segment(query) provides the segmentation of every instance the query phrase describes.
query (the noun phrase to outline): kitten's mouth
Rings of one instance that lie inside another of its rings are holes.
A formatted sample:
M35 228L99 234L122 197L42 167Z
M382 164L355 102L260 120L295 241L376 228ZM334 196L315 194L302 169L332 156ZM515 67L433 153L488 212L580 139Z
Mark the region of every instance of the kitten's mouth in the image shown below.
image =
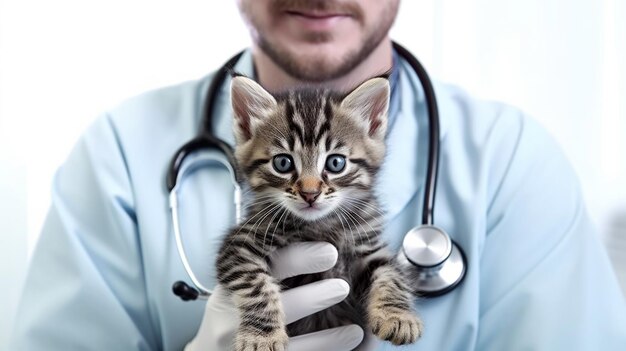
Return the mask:
M318 220L326 216L330 211L329 206L325 206L315 203L310 205L308 204L305 205L301 204L295 206L294 213L299 217L307 221L313 221Z

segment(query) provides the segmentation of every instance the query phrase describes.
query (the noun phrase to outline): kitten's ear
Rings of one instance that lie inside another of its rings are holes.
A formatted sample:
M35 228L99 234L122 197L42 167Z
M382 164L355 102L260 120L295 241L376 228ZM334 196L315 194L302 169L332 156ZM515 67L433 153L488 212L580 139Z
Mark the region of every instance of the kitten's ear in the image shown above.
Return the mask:
M367 80L346 96L342 101L341 106L345 112L354 117L364 128L368 133L371 138L383 140L385 136L387 125L387 118L390 96L390 85L388 79L379 77Z
M234 115L234 130L237 144L243 143L249 140L254 133L255 129L260 123L277 105L275 98L257 83L253 80L244 76L234 76L231 82L231 102Z

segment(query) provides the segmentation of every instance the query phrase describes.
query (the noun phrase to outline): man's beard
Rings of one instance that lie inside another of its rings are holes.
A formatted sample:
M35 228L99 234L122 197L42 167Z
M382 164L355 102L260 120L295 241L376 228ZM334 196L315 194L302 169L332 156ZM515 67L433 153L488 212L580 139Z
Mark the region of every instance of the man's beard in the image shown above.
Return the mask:
M331 61L326 58L310 59L299 57L288 50L270 42L266 36L259 32L256 40L259 47L271 60L292 77L302 81L317 83L338 78L349 73L372 53L386 37L395 19L398 9L398 2L391 1L390 6L386 7L378 23L373 24L370 30L365 34L360 45L337 60ZM273 5L273 9L277 13L286 9L311 10L325 10L330 11L335 10L340 13L349 13L359 24L364 25L363 11L357 3L338 3L321 0L309 0L305 1L291 0L278 0ZM323 43L333 40L330 33L316 33L304 39L311 43Z

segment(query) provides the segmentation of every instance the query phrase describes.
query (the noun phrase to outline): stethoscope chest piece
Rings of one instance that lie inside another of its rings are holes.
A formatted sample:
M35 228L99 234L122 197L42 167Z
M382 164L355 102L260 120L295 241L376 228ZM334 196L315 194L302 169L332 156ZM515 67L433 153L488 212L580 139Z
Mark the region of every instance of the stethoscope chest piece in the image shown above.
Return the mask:
M405 236L402 247L397 258L400 267L408 277L407 281L418 296L429 297L442 295L455 288L462 280L465 274L465 258L458 247L443 230L435 226L427 225L412 228Z

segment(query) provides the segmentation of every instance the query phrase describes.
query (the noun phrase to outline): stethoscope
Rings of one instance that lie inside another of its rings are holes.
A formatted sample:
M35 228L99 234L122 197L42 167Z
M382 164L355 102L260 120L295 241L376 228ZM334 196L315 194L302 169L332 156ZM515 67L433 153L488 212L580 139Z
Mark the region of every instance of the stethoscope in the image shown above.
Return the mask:
M400 56L409 63L421 82L425 96L429 121L429 139L427 169L423 202L422 224L411 229L404 237L402 247L397 256L397 260L415 294L422 297L433 297L443 295L458 286L464 278L466 270L466 259L461 249L444 230L434 225L433 216L439 157L439 119L437 103L431 80L420 62L405 48L394 42L393 47ZM187 175L207 165L207 159L200 159L187 163L182 162L195 151L211 149L219 151L225 156L226 160L211 158L209 162L219 162L229 170L234 190L235 217L238 224L241 218L241 176L235 166L235 159L232 147L213 133L212 118L218 91L243 53L242 51L231 58L216 72L209 87L203 113L202 124L199 134L176 151L170 165L167 176L167 184L173 227L177 249L184 268L195 286L194 288L182 281L175 282L172 288L175 295L186 301L209 297L212 291L201 284L192 270L183 246L180 226L178 206L178 195L180 180Z

